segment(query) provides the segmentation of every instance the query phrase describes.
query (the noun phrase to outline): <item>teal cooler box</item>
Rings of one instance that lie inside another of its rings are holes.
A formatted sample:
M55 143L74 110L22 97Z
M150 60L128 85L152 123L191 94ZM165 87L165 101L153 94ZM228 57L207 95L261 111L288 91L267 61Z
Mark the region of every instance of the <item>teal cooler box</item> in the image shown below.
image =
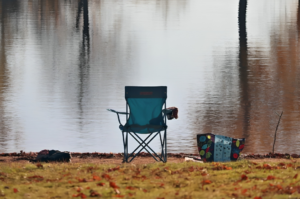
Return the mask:
M197 142L198 150L202 160L205 162L221 162L236 161L240 155L240 152L243 150L245 142L245 138L239 139L237 139L225 136L220 135L216 135L209 133L205 134L198 134L197 137Z

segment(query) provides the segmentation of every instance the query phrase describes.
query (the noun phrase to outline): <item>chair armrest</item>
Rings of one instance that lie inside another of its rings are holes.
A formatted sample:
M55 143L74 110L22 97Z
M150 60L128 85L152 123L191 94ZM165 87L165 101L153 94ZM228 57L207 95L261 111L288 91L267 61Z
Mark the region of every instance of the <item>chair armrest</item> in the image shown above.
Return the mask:
M119 112L112 109L108 109L106 110L117 114L127 114L129 113L123 112Z
M125 112L119 112L112 109L108 109L106 110L117 114L118 119L119 123L119 124L123 126L121 122L120 121L119 114L129 114Z

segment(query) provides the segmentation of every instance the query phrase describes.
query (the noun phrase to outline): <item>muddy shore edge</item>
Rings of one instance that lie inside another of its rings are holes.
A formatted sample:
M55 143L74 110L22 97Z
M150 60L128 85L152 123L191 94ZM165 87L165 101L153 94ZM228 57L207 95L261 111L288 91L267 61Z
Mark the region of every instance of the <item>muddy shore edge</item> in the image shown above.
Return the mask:
M123 153L111 153L89 152L84 153L74 152L70 152L72 158L71 163L83 163L118 164L122 164ZM296 154L285 154L277 153L273 154L269 153L267 154L241 154L241 159L254 160L258 162L267 162L265 161L272 162L289 161L292 159L296 159L300 158L300 155ZM14 153L0 153L0 163L19 162L29 162L35 159L38 153L39 152L25 152L21 151L20 153L12 152ZM168 153L168 162L172 163L176 163L185 162L184 157L195 156L199 156L198 154L180 153ZM134 164L142 164L155 163L156 161L152 158L150 154L142 152L131 162Z

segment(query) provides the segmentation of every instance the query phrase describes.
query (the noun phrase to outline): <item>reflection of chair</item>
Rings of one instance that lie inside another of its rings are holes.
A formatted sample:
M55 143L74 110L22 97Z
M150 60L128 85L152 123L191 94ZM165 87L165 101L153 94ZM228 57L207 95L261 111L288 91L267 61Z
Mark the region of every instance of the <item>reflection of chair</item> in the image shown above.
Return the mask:
M130 162L144 149L158 162L157 158L165 163L167 160L167 133L166 116L167 110L162 110L164 104L166 109L167 87L163 86L159 87L141 87L125 86L126 112L119 112L109 109L107 110L117 114L120 125L119 127L122 132L124 149L124 162ZM159 155L154 152L148 144L159 134L161 146L161 154ZM128 153L128 135L132 136L139 144L137 148L131 153ZM126 124L122 125L120 121L119 114L126 114ZM137 134L149 134L144 140ZM128 113L128 106L130 111Z

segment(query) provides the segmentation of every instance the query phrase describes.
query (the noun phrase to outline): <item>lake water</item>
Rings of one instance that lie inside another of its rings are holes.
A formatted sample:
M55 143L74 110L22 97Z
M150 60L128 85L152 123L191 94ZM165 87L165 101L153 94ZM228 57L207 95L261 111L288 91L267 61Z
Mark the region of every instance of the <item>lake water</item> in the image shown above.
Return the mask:
M0 152L37 151L44 149L53 149L83 152L123 152L122 138L116 115L105 110L109 108L121 111L125 111L124 86L168 86L167 106L175 106L179 108L179 119L168 121L168 152L196 153L196 135L202 133L211 133L239 138L246 137L245 153L266 153L272 150L274 134L280 113L284 111L278 128L275 152L299 153L300 147L300 55L300 21L299 4L297 0L232 0L228 1L220 0L209 1L203 0L82 0L76 1L58 0L0 0ZM159 141L152 143L155 150L159 151Z

